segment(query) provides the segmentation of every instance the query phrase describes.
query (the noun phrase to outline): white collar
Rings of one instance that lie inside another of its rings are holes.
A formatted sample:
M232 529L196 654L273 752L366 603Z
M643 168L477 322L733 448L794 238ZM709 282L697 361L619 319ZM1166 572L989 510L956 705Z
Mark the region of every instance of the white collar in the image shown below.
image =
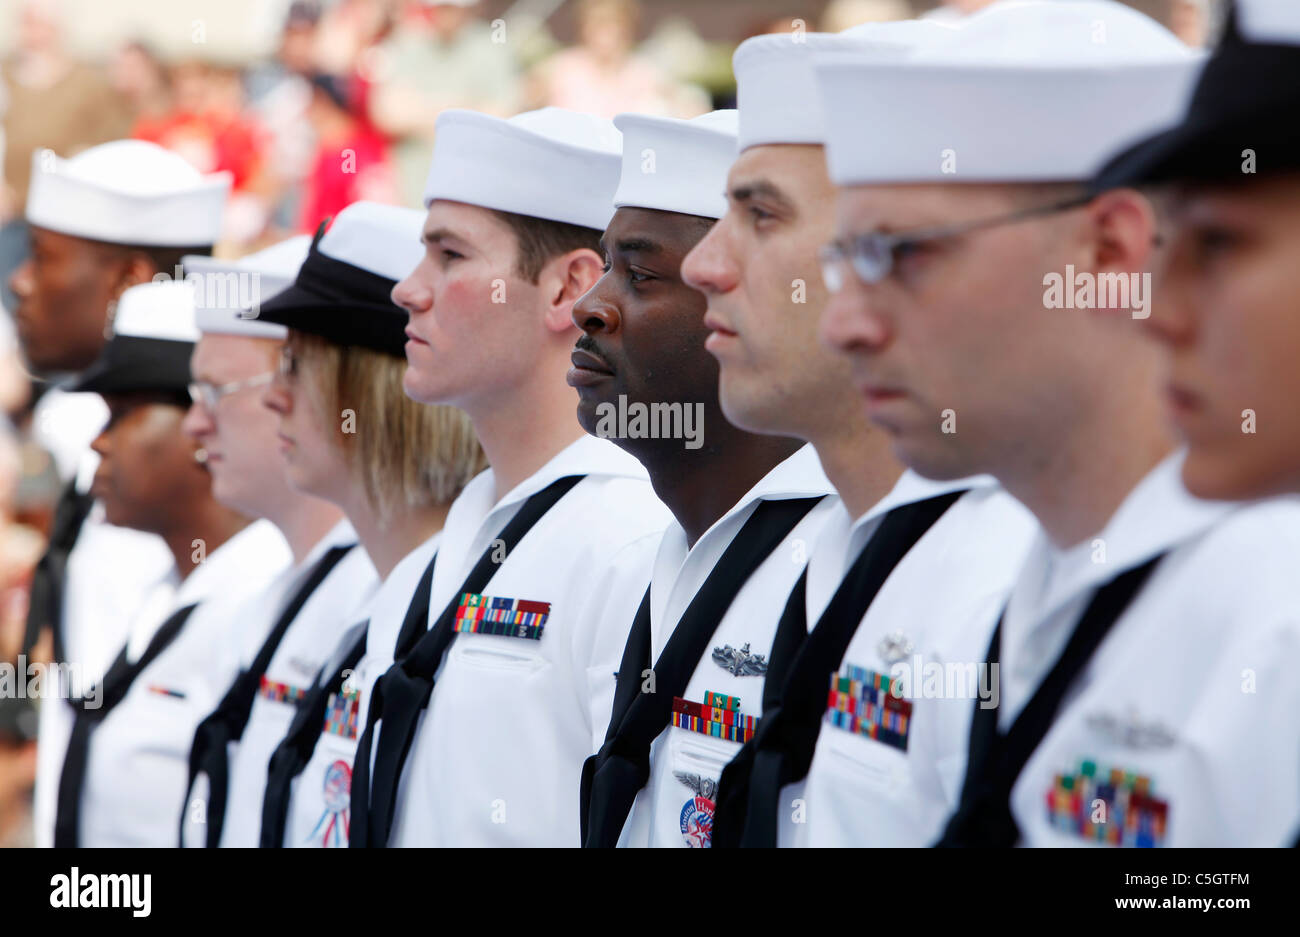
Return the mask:
M467 486L461 497L478 507L477 514L490 514L520 502L542 490L558 479L570 475L620 477L648 479L644 467L633 457L608 440L584 435L556 454L539 469L511 490L495 504L490 503L495 487L495 477L491 467L479 474Z
M721 528L729 526L731 518L744 511L760 500L777 500L821 496L834 493L834 488L825 474L815 451L811 445L804 445L769 471L724 514L714 522L688 551L684 529L675 519L666 528L663 544L673 544L679 556L695 551Z
M295 568L300 569L308 569L314 566L325 554L329 550L339 546L347 547L359 544L359 538L354 528L345 517L339 521L316 542L300 564Z
M1181 449L1164 458L1129 493L1099 533L1065 549L1054 548L1041 528L1036 536L1016 593L1036 582L1043 593L1037 603L1037 619L1041 621L1072 599L1203 533L1240 505L1235 502L1213 502L1196 499L1187 492L1181 481L1181 468L1187 452Z
M180 584L176 592L174 607L178 608L208 599L249 581L265 583L268 577L275 575L289 560L290 555L283 536L275 526L264 518L250 523L206 556Z
M898 507L940 496L950 492L996 486L998 482L990 476L984 475L948 480L930 480L907 468L901 475L892 489L861 516L852 522L848 540L847 558L855 557L876 529L876 522L888 512Z

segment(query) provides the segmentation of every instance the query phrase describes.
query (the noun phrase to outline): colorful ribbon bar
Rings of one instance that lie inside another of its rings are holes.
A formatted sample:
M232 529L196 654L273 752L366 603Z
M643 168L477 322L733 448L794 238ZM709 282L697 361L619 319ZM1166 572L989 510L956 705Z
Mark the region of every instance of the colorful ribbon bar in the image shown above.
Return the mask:
M1169 804L1152 793L1152 783L1148 776L1118 770L1098 771L1096 762L1083 759L1078 772L1069 775L1057 774L1046 797L1049 822L1054 828L1091 841L1119 847L1158 847L1163 845L1168 824Z
M274 702L287 702L295 704L303 699L307 690L284 683L272 681L264 673L260 679L259 690L259 695Z
M453 627L455 632L490 634L536 640L540 640L551 606L548 602L493 597L469 593L464 593L458 606Z
M728 710L733 710L738 712L740 709L740 698L736 696L730 696L712 691L707 691L704 695L704 704L705 706Z
M743 744L752 738L758 721L756 717L742 715L737 710L720 708L686 700L680 697L674 697L671 725L690 731ZM722 694L713 694L713 698L719 698Z
M327 734L334 734L349 740L356 740L358 731L359 691L354 689L331 694L328 700L324 719L323 732Z
M857 666L846 665L842 673L831 674L826 717L828 722L837 728L873 739L906 752L912 713L912 702L892 694L890 677Z

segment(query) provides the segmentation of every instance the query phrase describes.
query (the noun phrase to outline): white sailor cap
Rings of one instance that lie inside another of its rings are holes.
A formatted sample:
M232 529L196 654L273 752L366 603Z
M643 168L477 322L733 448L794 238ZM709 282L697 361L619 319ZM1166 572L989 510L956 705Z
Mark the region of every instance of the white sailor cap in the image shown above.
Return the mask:
M399 357L405 357L407 313L391 301L391 290L417 266L425 254L421 237L425 213L417 210L363 201L346 206L327 229L322 224L293 283L255 309L257 320L313 334L339 345L364 347Z
M257 320L256 314L262 303L277 295L293 282L308 253L312 238L308 235L299 235L233 261L225 261L202 255L188 255L182 258L186 282L191 284L194 294L196 324L200 332L236 335L257 338L284 339L288 332L284 326Z
M46 149L35 152L25 217L30 224L68 235L117 244L157 247L209 246L219 239L223 210L231 185L230 173L201 174L182 157L155 144L137 140L118 140L92 147L66 160Z
M1234 11L1236 27L1242 38L1249 42L1263 44L1300 45L1300 5L1294 0L1236 0Z
M618 186L621 158L621 135L610 120L553 106L503 119L464 109L445 109L437 119L433 157L424 192L424 205L443 199L516 214L603 230L613 213L613 195Z
M728 170L736 157L737 115L736 110L719 110L688 120L684 120L629 113L617 115L613 123L622 132L624 144L621 175L613 203L615 207L638 207L716 218L726 213L727 204L724 192Z
M119 393L146 391L172 391L184 394L191 380L189 364L194 345L199 336L195 321L192 288L185 282L167 281L140 284L126 289L119 298L113 324L114 332L97 361L81 376L71 389L78 392Z
M883 63L830 50L813 61L818 91L828 124L827 161L832 181L839 185L880 183L1077 181L1088 179L1117 147L1174 121L1182 111L1203 58L1152 19L1113 0L1029 0L997 3L973 15L942 42L920 48L900 62Z
M892 61L903 57L919 45L937 42L955 30L953 26L931 21L909 20L894 22L861 24L839 33L808 33L772 34L753 37L742 42L733 55L733 69L737 84L737 106L739 114L739 150L766 144L825 144L826 129L812 74L812 57L834 48L880 61Z
M1292 0L1238 0L1229 15L1224 34L1201 72L1184 118L1179 124L1147 138L1115 156L1092 182L1096 192L1117 186L1167 182L1178 179L1202 182L1226 182L1241 179L1244 144L1260 157L1256 171L1263 175L1300 172L1300 129L1295 116L1300 113L1300 4Z

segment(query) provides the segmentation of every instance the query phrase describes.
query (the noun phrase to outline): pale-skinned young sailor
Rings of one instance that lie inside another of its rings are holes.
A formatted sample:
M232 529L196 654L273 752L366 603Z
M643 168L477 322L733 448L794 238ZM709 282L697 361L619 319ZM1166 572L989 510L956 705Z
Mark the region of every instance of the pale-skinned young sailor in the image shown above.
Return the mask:
M179 156L149 142L124 140L95 146L67 160L45 150L35 153L26 209L30 244L29 257L11 275L9 284L16 297L15 323L25 359L37 373L53 375L81 372L94 363L112 329L113 310L124 289L163 274L172 278L183 254L208 253L218 238L230 182L229 174L202 175ZM57 387L46 392L33 416L37 434L69 462L73 478L59 503L48 549L34 576L26 652L44 630L52 635L51 650L56 661L67 661L91 674L101 674L124 640L143 595L172 566L167 547L154 536L106 524L87 492L98 460L89 447L108 415L95 394L71 394ZM36 843L51 844L59 768L72 714L57 705L40 708L38 775L34 805Z
M368 792L353 781L354 847L362 805L368 805L365 842L372 845L579 845L578 780L600 718L590 703L609 683L650 571L643 544L660 533L669 519L638 462L611 442L586 436L574 416L574 391L564 383L577 330L572 321L572 306L600 277L599 236L611 216L620 163L619 133L609 121L547 107L504 120L458 109L442 112L425 196L424 259L394 291L394 299L410 313L405 387L415 400L456 404L468 413L492 467L469 484L450 510L430 594L428 632L377 684L355 771L374 761Z
M1299 588L1291 565L1300 543L1300 507L1294 501L1196 502L1178 480L1183 456L1169 439L1156 390L1157 350L1139 337L1144 292L1100 300L1084 283L1140 279L1151 257L1157 227L1150 201L1132 189L1086 197L1082 186L1112 151L1177 119L1200 61L1161 26L1119 3L1062 1L997 5L971 17L949 43L922 50L890 69L828 56L814 64L829 125L828 168L837 187L837 241L828 263L843 281L822 322L826 337L851 356L856 384L873 421L888 431L903 461L935 478L989 471L1035 514L1041 527L984 658L1000 667L1000 705L975 711L961 804L944 831L942 845L1261 845L1286 843L1297 818L1300 762L1276 753L1300 751ZM957 411L958 431L945 434L932 415L947 406ZM1060 279L1073 276L1073 309L1059 301ZM996 109L1008 116L995 130L979 117Z
M55 846L170 846L176 843L176 821L186 794L190 745L198 722L217 704L235 673L224 653L236 609L288 565L292 557L282 535L268 520L251 520L215 499L208 470L195 458L196 446L180 428L189 404L190 360L198 334L194 322L193 291L189 284L170 281L133 286L121 295L114 334L98 361L80 377L74 388L103 395L110 418L93 445L100 459L91 489L111 522L161 536L173 557L173 570L145 597L127 640L101 680L71 701L75 717L60 774L54 837Z
M858 27L838 35L766 36L745 42L736 52L741 152L728 177L728 214L686 260L683 274L709 298L710 349L720 362L723 405L733 420L756 431L796 436L811 442L841 498L811 552L807 571L783 599L781 631L763 691L765 718L756 738L722 776L716 834L721 845L922 845L932 839L956 801L974 684L956 689L957 699L926 698L910 671L979 657L1033 528L1028 514L988 478L933 483L903 470L854 397L847 360L817 343L818 320L828 298L816 254L830 235L834 194L823 163L826 128L814 94L811 58L819 49L836 48L863 59L894 59L951 31L936 25L912 22ZM805 284L804 303L792 303L791 282ZM898 695L888 699L879 681L894 678ZM809 630L808 654L794 653ZM828 706L828 682L838 697Z
M736 150L736 113L722 110L688 121L624 114L614 119L624 138L623 164L614 215L601 241L606 266L603 277L574 307L573 319L582 329L567 380L579 390L578 421L594 436L608 435L645 465L657 494L675 515L658 546L652 579L623 650L611 718L594 741L598 750L583 767L582 795L584 846L708 846L711 839L714 787L721 770L749 736L760 712L759 690L783 598L802 569L808 548L836 504L813 449L792 438L748 433L725 420L718 397L718 365L706 350L705 297L680 281L680 262L726 209L723 186ZM617 427L610 418L620 410L655 412L694 414L695 444L669 425L649 438L632 424Z
M277 417L262 405L262 393L278 369L287 329L254 318L260 307L292 283L308 251L310 238L304 234L233 262L192 256L183 259L186 280L195 290L196 322L201 334L191 364L193 402L182 428L200 444L217 500L248 515L267 518L281 530L293 554L294 563L239 610L230 623L228 650L238 675L214 711L199 724L190 754L190 791L181 820L182 845L255 844L269 756L286 732L296 704L348 627L355 623L355 611L377 586L375 570L354 529L334 504L292 487L277 437ZM237 750L244 770L231 774Z
M1236 0L1225 35L1206 65L1182 122L1120 153L1102 170L1093 186L1098 192L1126 185L1157 186L1166 214L1166 247L1153 274L1161 297L1143 324L1163 350L1167 412L1189 448L1182 479L1192 493L1205 498L1245 498L1300 492L1300 409L1293 404L1300 392L1295 358L1300 342L1300 318L1293 314L1300 299L1294 271L1300 252L1300 129L1294 119L1300 87L1300 5L1277 0Z
M1163 349L1166 410L1189 451L1181 470L1185 486L1200 498L1253 498L1300 491L1300 425L1296 400L1297 292L1294 270L1300 254L1300 134L1293 116L1300 110L1300 7L1282 0L1235 0L1224 35L1203 71L1182 122L1137 144L1112 159L1093 182L1096 192L1130 184L1157 187L1167 219L1166 246L1154 272L1161 299L1144 324Z
M289 327L284 368L263 394L263 404L276 416L291 481L298 488L340 505L383 579L375 594L351 618L354 623L331 653L270 755L246 765L242 752L234 767L235 775L257 781L262 800L237 822L254 843L267 847L347 847L351 835L350 792L357 742L375 681L426 626L429 578L436 563L441 531L451 502L486 465L466 415L454 407L421 405L404 395L406 313L390 300L394 285L421 257L422 211L357 201L340 212L314 248L293 286L259 309L259 318ZM226 846L245 841L227 836Z

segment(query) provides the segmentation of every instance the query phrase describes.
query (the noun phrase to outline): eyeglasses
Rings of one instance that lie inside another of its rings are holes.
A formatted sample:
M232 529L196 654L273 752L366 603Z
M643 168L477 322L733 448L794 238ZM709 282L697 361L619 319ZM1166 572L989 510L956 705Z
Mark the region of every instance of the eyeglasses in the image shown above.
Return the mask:
M214 411L222 398L230 394L243 390L261 386L270 383L274 376L274 372L267 372L258 376L221 385L217 385L204 381L196 381L188 385L189 394L193 402L200 403L209 411Z
M1090 202L1090 196L1081 196L1064 201L1022 210L1006 215L944 227L936 227L898 235L879 232L871 232L831 242L818 251L824 282L831 293L837 292L845 286L844 265L848 261L859 280L868 285L880 283L888 276L901 259L931 243L967 235L974 232L1074 209Z

